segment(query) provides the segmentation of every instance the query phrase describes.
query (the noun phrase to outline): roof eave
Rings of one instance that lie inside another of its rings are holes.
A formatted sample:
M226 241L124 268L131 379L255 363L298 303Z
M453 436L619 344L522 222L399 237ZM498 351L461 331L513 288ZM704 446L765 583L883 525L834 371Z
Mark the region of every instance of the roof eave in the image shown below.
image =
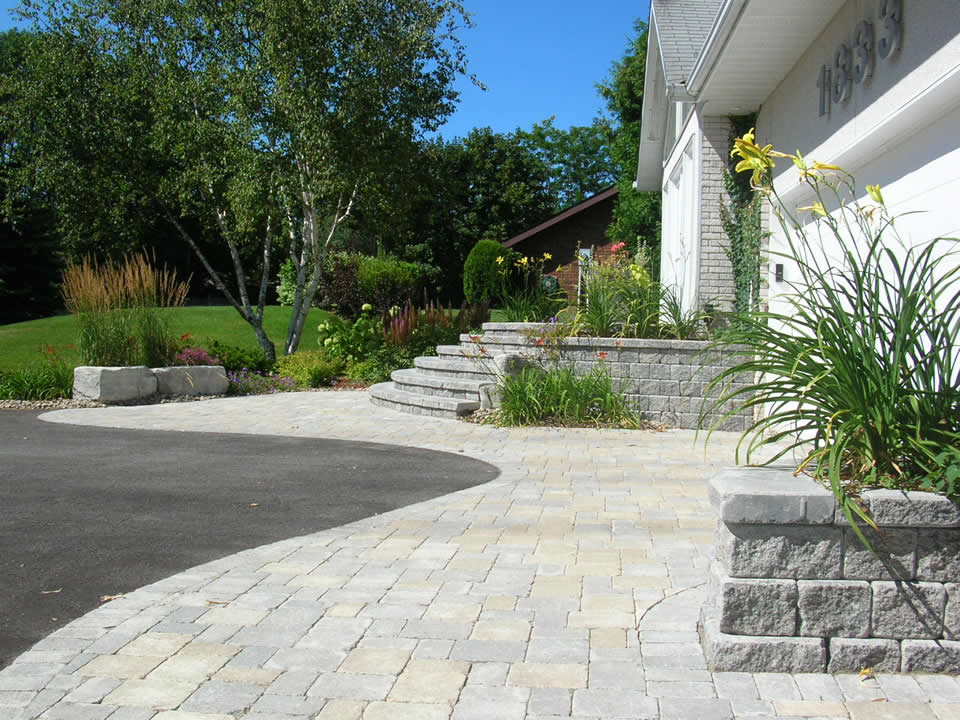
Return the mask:
M691 98L697 98L715 65L717 58L726 46L732 32L745 8L751 0L724 0L710 33L690 73L687 83L687 91Z

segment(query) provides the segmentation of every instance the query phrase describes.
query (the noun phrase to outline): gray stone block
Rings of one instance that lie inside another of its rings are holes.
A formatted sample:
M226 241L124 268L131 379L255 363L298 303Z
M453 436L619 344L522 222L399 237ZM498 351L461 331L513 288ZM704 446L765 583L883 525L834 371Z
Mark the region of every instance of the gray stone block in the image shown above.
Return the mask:
M801 638L731 635L720 632L718 620L707 610L709 603L702 614L700 631L708 666L715 672L824 672L826 668L826 642L819 638Z
M943 633L943 623L946 600L946 592L943 584L908 582L876 581L870 584L873 592L871 620L872 633L874 637L899 639L910 638L940 638Z
M733 577L797 579L841 579L842 540L841 530L832 526L810 526L744 525L720 523L718 527L715 552L727 574Z
M792 636L796 635L797 615L797 586L794 580L749 579L735 579L723 574L715 562L712 572L711 590L715 593L720 632L735 635L770 636Z
M960 529L919 529L917 535L917 580L946 582L960 579Z
M151 396L157 392L157 379L151 370L145 366L119 367L81 366L74 369L73 399L89 400L105 403L114 403L127 402Z
M916 531L911 529L891 528L881 528L879 532L865 526L860 526L860 530L871 544L873 551L869 550L849 526L844 528L844 551L843 576L847 579L878 580L912 580L916 578Z
M221 395L227 392L229 385L224 368L220 366L189 366L156 368L152 370L157 380L157 390L160 394L169 395Z
M960 527L960 506L943 496L934 493L915 491L909 492L882 489L866 491L861 495L869 509L870 515L879 526L923 526Z
M710 498L720 517L725 523L748 524L829 524L833 522L835 503L833 493L806 477L795 477L791 470L782 468L735 468L723 471L711 478L709 485Z
M901 650L899 641L889 639L830 638L829 642L830 658L827 670L832 673L841 672L856 672L869 667L878 672L899 672L901 662Z
M866 638L870 636L870 626L872 594L870 584L862 581L810 580L801 580L797 582L798 596L799 634L805 636Z
M912 640L905 640L901 643L902 661L902 672L914 672L960 674L960 642L941 640Z
M960 641L960 583L948 583L944 586L947 594L947 598L945 610L945 638L949 640Z

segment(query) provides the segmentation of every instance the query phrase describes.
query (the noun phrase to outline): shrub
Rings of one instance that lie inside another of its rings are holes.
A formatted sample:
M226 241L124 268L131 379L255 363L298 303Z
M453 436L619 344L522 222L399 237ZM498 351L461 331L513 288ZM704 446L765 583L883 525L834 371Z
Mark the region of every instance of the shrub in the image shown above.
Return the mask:
M334 317L318 326L318 342L321 349L328 357L341 360L348 364L365 359L384 345L383 321L379 316L375 316L371 305L367 304L361 307L361 315L352 324L338 317Z
M506 425L540 424L546 421L555 421L562 424L607 423L635 425L634 417L622 395L614 390L611 378L604 368L596 367L586 376L578 376L572 367L554 367L545 370L538 367L526 367L518 375L505 377L501 383L502 401L499 420Z
M281 265L278 271L276 290L278 304L285 307L292 307L295 296L297 274L295 265L291 259L287 258Z
M328 253L322 264L319 288L315 304L349 318L355 318L361 314L363 305L368 304L378 311L383 312L394 306L400 306L418 297L431 285L436 283L438 269L427 264L406 262L389 256L372 257L356 253L338 251Z
M174 356L173 365L189 366L204 365L223 365L222 360L211 356L207 350L201 347L184 347Z
M383 312L394 306L401 306L418 298L425 292L435 269L425 264L402 261L396 258L387 256L362 256L357 272L357 281L362 297L377 310Z
M716 400L705 406L701 418L736 398L766 411L740 439L747 444L747 459L762 446L787 441L769 462L797 449L802 459L797 466L830 486L857 534L866 542L854 519L870 520L854 498L860 488L937 489L960 501L960 370L956 353L960 327L960 273L956 240L938 239L907 250L900 241L877 186L867 186L872 202L865 206L858 202L854 178L839 170L790 155L817 199L810 208L816 220L807 231L773 192L769 169L778 155L754 145L752 132L736 141L743 160L738 167L754 171L754 181L771 199L789 245L788 253L775 253L796 262L800 278L785 298L789 312L742 312L715 347L737 353L743 359L712 382L722 390ZM760 378L742 390L731 390L725 382L742 374ZM836 242L837 252L829 259L823 249L825 236ZM831 215L825 209L831 201L841 208Z
M110 366L135 365L162 366L170 363L175 352L176 344L169 330L166 317L160 314L157 308L183 305L190 282L178 282L175 271L156 270L145 255L128 256L120 265L109 263L100 266L89 258L68 265L63 274L62 291L67 309L78 316L80 326L79 349L84 364Z
M325 353L316 351L302 351L278 359L274 368L279 375L292 378L301 386L314 388L330 386L344 371L344 362L338 359L329 358Z
M228 393L236 395L267 394L282 392L290 392L298 389L297 383L293 378L282 376L277 374L247 369L241 369L234 371L227 371L227 377L229 384Z
M491 303L500 300L503 288L503 277L501 273L501 264L506 263L509 268L519 255L510 249L506 249L498 242L483 238L472 248L464 264L463 286L466 300L470 303ZM500 263L496 260L501 257L505 259Z
M613 246L613 253L609 258L589 263L583 268L584 301L577 314L574 323L575 331L599 337L657 337L660 333L659 318L663 293L661 287L651 280L647 267L649 262L645 249L639 250L636 256L632 257L622 242Z
M254 371L265 372L272 368L265 355L261 349L250 349L221 343L213 340L209 347L209 353L212 359L218 361L213 364L222 364L227 373L239 371L244 369Z
M62 361L58 356L53 347L47 347L43 358L27 366L8 371L0 371L0 399L33 401L72 397L73 375L73 368Z

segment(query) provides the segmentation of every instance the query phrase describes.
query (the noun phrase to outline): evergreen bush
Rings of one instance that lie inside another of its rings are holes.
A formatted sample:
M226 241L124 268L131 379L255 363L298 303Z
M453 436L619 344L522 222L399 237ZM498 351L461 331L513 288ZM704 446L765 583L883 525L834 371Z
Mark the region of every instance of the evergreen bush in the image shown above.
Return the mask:
M463 282L465 296L468 303L487 303L499 300L503 286L502 266L510 267L519 256L513 251L505 248L498 242L484 238L478 242L469 253L465 262ZM497 258L504 258L501 262L497 262Z

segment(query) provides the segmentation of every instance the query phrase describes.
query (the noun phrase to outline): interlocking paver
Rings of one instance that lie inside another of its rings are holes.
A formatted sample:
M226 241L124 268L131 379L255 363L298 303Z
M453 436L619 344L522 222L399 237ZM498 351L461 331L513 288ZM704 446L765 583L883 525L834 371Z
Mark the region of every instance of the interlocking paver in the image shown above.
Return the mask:
M104 703L119 706L129 705L164 710L176 708L198 688L198 683L176 681L169 678L128 679L103 699Z
M121 427L265 433L397 443L467 455L497 464L502 474L492 482L326 531L251 549L180 573L106 604L49 636L0 673L0 718L8 708L27 718L135 720L226 720L242 713L250 720L289 718L316 720L526 720L646 718L667 720L781 717L919 720L960 719L960 686L955 678L927 675L862 678L855 675L710 673L700 650L697 622L709 565L713 523L704 480L717 468L732 463L736 435L716 433L707 454L693 447L693 433L499 428L410 416L371 406L362 392L236 398L205 403L60 412L50 419ZM177 707L178 695L197 686Z

